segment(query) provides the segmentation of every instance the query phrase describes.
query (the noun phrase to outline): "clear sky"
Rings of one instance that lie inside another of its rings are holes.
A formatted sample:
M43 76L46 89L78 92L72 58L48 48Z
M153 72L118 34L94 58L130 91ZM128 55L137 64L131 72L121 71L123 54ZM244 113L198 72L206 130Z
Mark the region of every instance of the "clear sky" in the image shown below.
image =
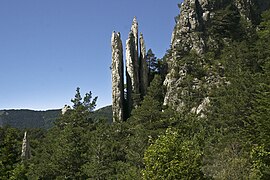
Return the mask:
M98 97L98 108L111 104L111 73L110 69L111 61L111 47L110 43L112 30L121 32L122 40L124 45L131 26L133 17L136 16L139 24L139 31L143 32L147 49L151 48L158 58L162 57L169 48L172 30L175 24L174 17L180 12L177 5L182 0L85 0L0 0L0 75L0 109L29 109L42 110L60 108L67 104L71 104L69 99L74 98L76 87L80 87L82 95L91 90L93 95Z

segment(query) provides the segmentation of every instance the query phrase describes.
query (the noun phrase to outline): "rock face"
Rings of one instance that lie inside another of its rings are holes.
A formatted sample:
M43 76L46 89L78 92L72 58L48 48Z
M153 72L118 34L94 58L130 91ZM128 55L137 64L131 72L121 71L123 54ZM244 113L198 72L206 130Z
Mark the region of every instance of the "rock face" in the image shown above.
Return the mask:
M140 33L140 39L139 37L140 47L140 56L139 60L140 68L140 78L139 76L140 82L140 91L142 96L146 95L147 88L149 84L148 73L149 73L148 70L149 69L146 61L146 50L144 38L142 33Z
M146 91L148 84L148 69L147 65L145 61L146 53L145 44L142 35L140 37L140 48L138 42L138 24L135 16L134 18L131 29L127 40L126 41L126 92L124 86L123 49L121 40L120 33L113 33L111 42L112 46L112 97L113 101L112 103L113 117L113 121L121 121L125 120L129 117L131 112L133 108L136 108L143 97L146 93ZM140 49L140 59L138 53L138 49Z
M180 14L177 18L177 23L175 27L172 35L171 46L172 53L171 57L168 62L168 67L169 71L163 84L167 87L167 92L164 100L164 104L170 106L179 111L181 110L184 105L184 103L181 97L188 93L183 90L181 84L187 75L186 66L179 66L177 62L187 53L191 51L201 54L205 51L206 47L206 43L204 37L202 33L204 28L204 21L208 21L211 14L205 7L209 4L207 0L200 0L202 1L195 0L186 0L179 6L181 10Z
M24 135L22 146L22 152L21 156L23 160L27 160L31 158L31 154L29 142L27 134L27 132L25 132Z
M137 96L139 93L139 75L138 73L139 69L138 58L136 52L136 44L135 37L133 33L133 31L130 31L128 38L126 42L126 68L127 88L127 96L128 110L128 114L130 114L131 110L138 105L138 103L134 96Z
M61 114L64 115L67 111L71 109L71 107L67 105L65 105L61 110Z
M269 6L269 2L265 0L189 0L184 0L182 4L179 6L180 10L180 14L176 19L176 25L172 34L171 45L171 54L168 63L168 73L164 82L164 84L167 88L167 92L163 103L170 106L176 110L181 111L185 105L183 99L191 93L182 85L188 75L190 74L187 68L187 63L181 63L186 54L194 53L200 56L211 50L216 51L220 50L224 44L230 42L230 34L218 34L220 31L211 31L214 24L219 28L226 28L226 26L222 27L223 23L219 18L226 18L219 15L228 10L234 13L235 21L231 26L230 31L237 30L237 25L240 24L240 19L246 20L246 23L251 27L257 23L258 14L255 14L256 6L263 10L263 6ZM201 79L194 78L191 82L193 90L197 90L205 86L207 87L206 91L209 92L212 87L224 82L224 77L220 74L211 73L211 66L207 75ZM202 113L210 102L206 92L204 97L200 97L200 100L191 110L197 114ZM205 64L204 59L197 58L201 60L198 62L189 62L192 64L196 63L202 66ZM217 34L222 36L217 40ZM215 23L220 23L218 27ZM223 65L219 65L221 70Z
M111 43L112 49L112 67L111 65L112 71L112 97L113 103L112 101L113 120L114 122L119 121L123 121L124 119L124 77L123 56L123 48L120 33L113 32L112 35Z
M134 17L133 20L131 28L131 31L134 37L134 44L135 42L134 47L134 54L135 52L134 56L135 62L138 62L138 23L136 17Z

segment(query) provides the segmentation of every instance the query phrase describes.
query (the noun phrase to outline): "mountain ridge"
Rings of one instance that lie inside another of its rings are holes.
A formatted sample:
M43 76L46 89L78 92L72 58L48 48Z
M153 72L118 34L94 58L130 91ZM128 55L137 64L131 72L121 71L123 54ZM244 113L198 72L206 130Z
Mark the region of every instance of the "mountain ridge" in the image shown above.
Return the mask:
M61 109L38 110L25 109L2 109L4 110L0 110L0 127L7 126L5 125L21 129L34 128L39 128L48 129L52 127L55 120L59 117L61 113ZM111 122L111 107L110 105L108 106L102 107L98 109L93 112L92 117L94 120L101 119L99 118L105 119Z

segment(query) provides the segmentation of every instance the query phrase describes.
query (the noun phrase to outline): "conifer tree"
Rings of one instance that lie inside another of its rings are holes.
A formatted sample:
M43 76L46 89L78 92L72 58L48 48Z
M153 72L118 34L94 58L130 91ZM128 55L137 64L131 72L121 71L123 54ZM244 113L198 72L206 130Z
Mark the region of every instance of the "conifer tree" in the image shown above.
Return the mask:
M87 162L85 155L88 150L86 143L87 139L84 138L87 131L91 130L93 122L92 121L90 115L95 107L96 103L97 97L92 99L92 92L88 92L83 99L80 94L79 88L77 88L75 97L76 98L72 99L73 104L73 108L69 110L58 119L54 128L53 128L48 132L47 136L42 144L38 153L33 159L30 168L29 178L46 179L84 179L88 177L82 170L83 165Z

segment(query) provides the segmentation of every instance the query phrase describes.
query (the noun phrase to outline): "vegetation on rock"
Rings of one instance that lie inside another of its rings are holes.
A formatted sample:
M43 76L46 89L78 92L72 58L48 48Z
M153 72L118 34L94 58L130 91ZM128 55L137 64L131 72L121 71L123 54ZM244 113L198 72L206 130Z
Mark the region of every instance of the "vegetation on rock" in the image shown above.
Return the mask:
M97 99L92 97L91 92L82 97L78 88L74 99L72 99L73 107L59 117L52 128L48 130L30 129L29 135L32 157L28 160L21 161L21 142L23 138L23 131L9 127L0 127L0 179L129 179L257 179L270 179L270 173L270 50L270 10L265 11L258 20L257 15L260 11L248 14L252 10L244 8L263 9L255 6L256 3L246 6L249 1L242 0L232 1L213 1L209 4L201 4L209 1L197 1L192 7L187 5L191 2L186 0L182 10L182 14L188 13L194 15L191 24L184 24L183 17L178 17L171 48L159 62L150 50L147 55L151 71L152 80L146 94L136 107L132 110L131 115L126 121L110 123L106 119L92 116ZM202 19L203 13L208 11L208 7L214 8L216 14L205 23ZM243 17L253 17L252 14L256 14L255 21L249 21ZM207 46L201 46L200 42L208 42ZM107 107L106 111L111 112L111 108ZM246 2L240 7L238 3ZM203 23L199 27L197 23ZM190 47L184 47L189 43ZM204 39L198 40L199 36Z

